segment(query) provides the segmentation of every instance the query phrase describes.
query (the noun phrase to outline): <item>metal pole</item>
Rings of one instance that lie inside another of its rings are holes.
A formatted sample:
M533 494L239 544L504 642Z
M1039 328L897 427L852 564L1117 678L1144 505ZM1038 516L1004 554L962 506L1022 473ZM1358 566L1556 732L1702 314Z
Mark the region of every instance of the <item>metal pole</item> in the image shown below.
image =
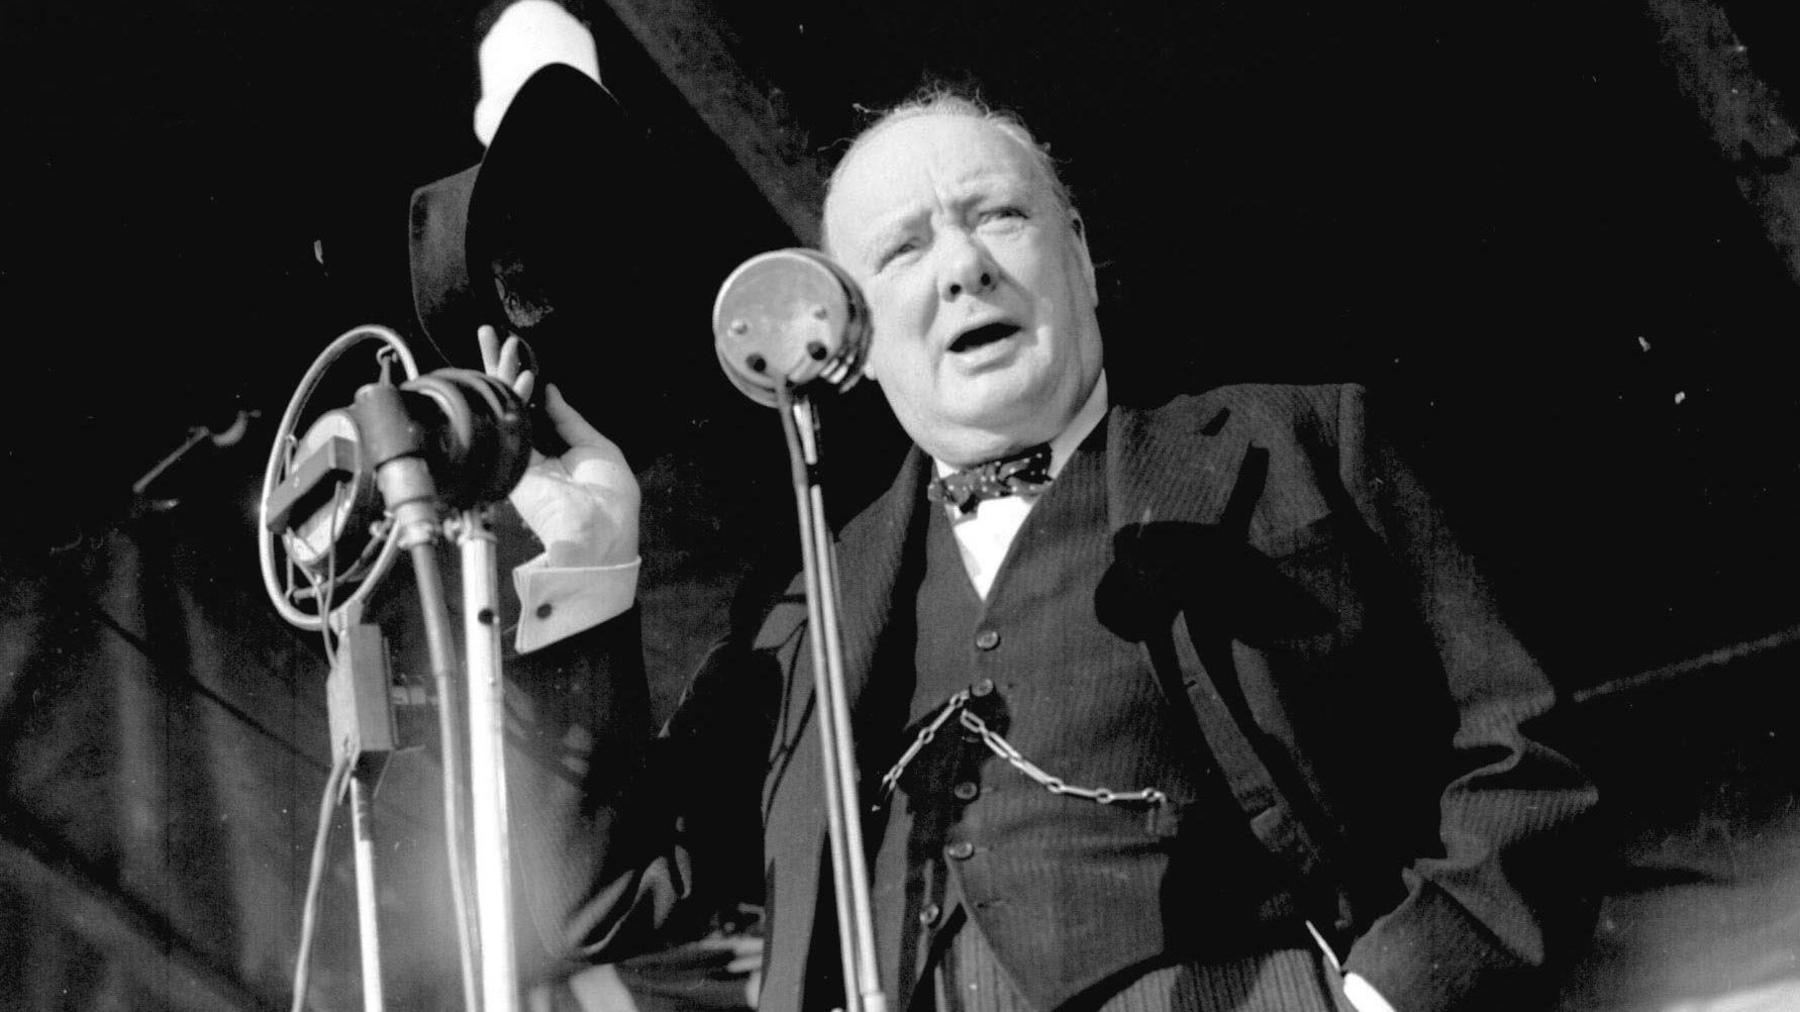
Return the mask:
M886 1012L886 1001L879 982L857 776L837 612L838 579L821 489L816 480L818 460L818 421L810 400L793 398L785 388L778 388L778 400L792 458L796 500L800 521L815 688L815 710L819 723L835 896L845 983L846 1012Z
M462 560L468 692L469 748L478 926L483 1012L499 1012L518 1008L519 988L512 929L513 917L504 761L505 714L502 676L497 561L494 538L480 510L463 511L456 532Z
M367 784L363 774L353 771L350 777L350 797L352 812L359 920L359 932L365 1012L383 1012L384 996L379 928L379 908L376 881L372 812L372 785Z
M459 958L465 1007L470 1012L478 1012L481 1006L479 915L475 902L469 840L473 836L469 794L470 765L466 735L466 696L454 654L450 619L433 544L424 543L411 548L434 682L438 690L438 720L444 770L442 793L445 815L445 835L453 900L456 912Z

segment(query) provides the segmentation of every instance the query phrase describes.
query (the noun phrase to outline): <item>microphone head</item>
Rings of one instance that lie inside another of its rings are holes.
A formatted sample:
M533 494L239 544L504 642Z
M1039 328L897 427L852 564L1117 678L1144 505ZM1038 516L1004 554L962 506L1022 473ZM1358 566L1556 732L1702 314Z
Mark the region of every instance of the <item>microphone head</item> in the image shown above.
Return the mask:
M868 309L856 282L839 266L817 251L794 248L763 253L746 261L727 277L716 299L712 317L716 351L726 375L742 393L761 404L776 406L778 389L823 384L842 392L859 381L871 334Z
M282 481L270 497L270 531L280 538L290 560L317 579L334 573L339 582L361 578L353 566L371 542L371 530L382 515L382 505L371 476L362 461L362 438L348 409L337 409L323 413L295 444L292 466L283 473Z

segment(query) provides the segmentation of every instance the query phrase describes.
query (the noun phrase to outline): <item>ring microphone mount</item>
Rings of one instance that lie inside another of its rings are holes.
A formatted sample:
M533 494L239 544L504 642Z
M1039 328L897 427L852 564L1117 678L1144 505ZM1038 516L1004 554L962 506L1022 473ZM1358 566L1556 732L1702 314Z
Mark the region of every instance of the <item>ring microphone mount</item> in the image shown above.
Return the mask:
M303 435L296 435L302 415L330 368L355 347L376 342L384 362L396 362L410 381L420 374L410 349L391 329L372 325L355 328L337 337L311 364L288 404L274 435L259 499L258 551L265 590L281 618L302 629L325 629L333 611L360 606L395 562L399 547L392 528L377 536L371 531L382 515L373 484L361 462L360 442L353 419L344 408L322 414ZM353 581L360 585L334 608L326 595ZM338 549L348 556L350 544L357 544L355 563L337 572ZM279 541L288 563L278 571L276 549ZM315 586L310 590L296 584L296 570ZM299 606L311 597L310 609Z
M529 466L530 424L521 399L506 384L483 373L464 369L443 369L421 376L410 352L397 335L383 327L367 326L349 331L327 347L306 374L276 432L264 480L257 537L267 592L284 619L305 629L319 629L337 609L326 604L342 585L360 584L339 607L361 602L391 567L405 523L382 530L384 512L410 516L415 538L427 536L418 526L436 523L439 511L471 509L504 498ZM381 343L382 379L358 390L353 405L322 412L302 434L297 431L303 413L328 369L356 345L372 341ZM274 549L277 538L288 559L286 579L278 578ZM410 469L420 476L397 493L393 473ZM407 377L396 387L387 378L390 361L398 361ZM311 586L296 586L295 569ZM310 611L297 604L317 597Z

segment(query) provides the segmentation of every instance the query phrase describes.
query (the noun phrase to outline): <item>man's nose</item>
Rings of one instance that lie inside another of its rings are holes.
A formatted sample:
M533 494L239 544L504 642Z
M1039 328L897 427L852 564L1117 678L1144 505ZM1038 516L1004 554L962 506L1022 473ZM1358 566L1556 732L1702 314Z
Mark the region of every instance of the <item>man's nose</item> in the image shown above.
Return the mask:
M941 271L941 295L948 302L966 294L980 295L993 289L997 282L997 268L985 248L978 239L965 233L957 233L947 246Z

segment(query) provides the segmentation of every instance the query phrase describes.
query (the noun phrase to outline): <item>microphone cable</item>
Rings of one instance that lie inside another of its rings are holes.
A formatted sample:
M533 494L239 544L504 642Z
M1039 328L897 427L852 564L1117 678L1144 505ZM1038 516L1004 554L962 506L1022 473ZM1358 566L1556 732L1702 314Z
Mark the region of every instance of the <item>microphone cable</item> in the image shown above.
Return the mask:
M321 799L314 839L303 906L300 941L294 969L291 1012L303 1012L309 985L311 952L317 929L317 914L334 812L351 770L350 757L341 755L335 759L329 772ZM336 551L327 549L327 570L323 582L308 572L323 614L329 614L336 577ZM320 632L328 663L335 669L337 662L330 621L321 623ZM344 485L340 481L334 494L334 508L341 497Z
M316 932L319 895L324 872L336 799L342 790L351 768L347 758L341 757L332 765L321 799L310 864L303 909L300 943L294 970L292 1012L304 1012L309 983L311 951Z
M465 1002L468 1009L481 1008L478 971L480 947L485 944L510 944L510 940L480 939L474 896L474 861L464 845L472 817L469 811L471 784L465 729L455 718L467 710L458 676L453 634L433 544L428 542L411 547L415 579L422 607L428 655L438 696L442 800L446 823L446 841L452 899L455 912Z

